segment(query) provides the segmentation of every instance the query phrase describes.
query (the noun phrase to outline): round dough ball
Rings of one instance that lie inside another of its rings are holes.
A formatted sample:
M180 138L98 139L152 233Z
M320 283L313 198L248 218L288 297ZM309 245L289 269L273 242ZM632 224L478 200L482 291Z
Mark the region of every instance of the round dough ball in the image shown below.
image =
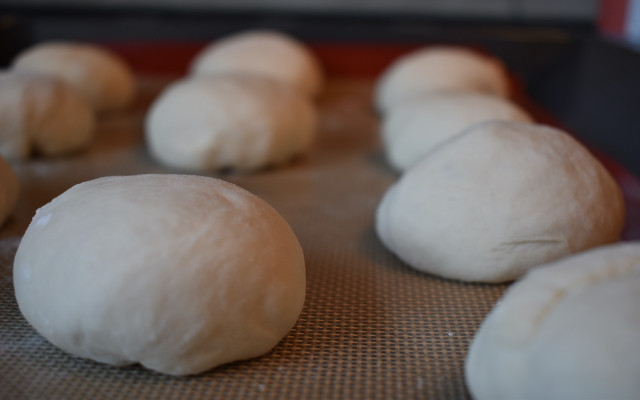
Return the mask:
M314 135L316 122L315 109L308 98L297 91L269 79L253 75L232 74L188 79L175 83L165 90L152 106L146 120L146 138L152 155L161 163L173 168L195 171L206 171L231 167L240 170L253 170L268 166L281 164L308 150Z
M195 75L211 75L233 73L249 73L270 78L284 84L289 85L309 95L316 95L321 89L323 82L322 72L318 62L302 43L291 37L279 32L264 30L252 30L228 36L214 42L199 53L191 64L191 73Z
M95 116L93 110L85 98L74 89L62 81L54 78L26 73L0 72L0 155L11 160L28 158L33 150L47 156L63 155L83 148L90 143L94 135Z
M378 207L376 219L376 230L383 243L409 265L417 269L444 277L468 281L493 282L509 281L520 277L528 268L593 247L617 241L624 225L624 201L620 188L602 165L585 148L569 135L552 128L523 123L495 121L478 124L433 151L404 173L400 180L387 191Z
M94 45L63 42L46 42L27 49L17 56L13 63L13 70L24 71L52 76L63 80L74 87L85 96L96 110L101 111L117 110L125 107L131 102L135 94L135 79L128 65L114 53Z
M394 62L385 70L376 87L375 100L377 109L382 112L386 112L402 102L431 91L468 91L484 93L507 97L509 92L509 83L505 69L501 61L492 57L483 55L465 48L452 46L435 46L418 50L401 57Z
M418 98L399 105L391 110L383 122L382 131L382 137L387 158L390 164L399 171L405 170L438 145L458 134L472 125L481 122L495 120L501 120L519 122L532 122L528 114L509 101L495 96L469 92L428 93Z
M0 225L4 224L10 215L12 214L16 207L19 194L19 182L9 163L4 158L0 157Z
M477 400L523 399L528 400L636 399L640 398L640 353L637 349L640 333L640 246L637 242L602 247L534 269L510 288L484 321L472 342L466 361L466 381L473 398Z
M207 177L172 175L139 175L102 178L76 185L37 211L19 246L14 263L14 286L19 307L28 322L50 342L71 354L115 365L138 363L159 372L178 375L195 374L225 363L259 356L273 348L295 324L303 305L305 294L305 268L302 250L291 228L276 211L257 197L229 183Z

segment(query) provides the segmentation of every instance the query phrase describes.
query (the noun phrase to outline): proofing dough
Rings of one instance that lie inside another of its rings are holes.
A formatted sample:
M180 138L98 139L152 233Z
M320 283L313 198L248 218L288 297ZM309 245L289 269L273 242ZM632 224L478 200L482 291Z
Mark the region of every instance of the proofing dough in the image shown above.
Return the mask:
M94 108L99 111L105 111L121 109L129 104L135 95L135 81L132 73L126 63L115 54L97 46L87 44L64 42L46 42L28 49L19 54L13 63L13 70L23 71L47 75L59 78L73 86L87 98Z
M387 158L390 163L396 170L404 171L439 144L462 132L466 128L476 123L493 120L501 120L519 122L531 122L531 118L516 105L504 99L489 95L470 92L450 92L442 93L438 92L426 94L411 101L404 102L391 110L383 122L382 137Z
M253 170L267 166L281 164L308 150L314 135L316 119L315 109L308 98L297 91L269 79L253 75L232 74L188 79L171 85L154 103L147 118L146 129L147 142L152 155L160 162L170 167L183 170L204 171L230 167L242 170Z
M461 47L449 46L435 46L417 50L396 60L382 75L376 88L375 98L377 109L382 112L386 112L402 102L427 92L436 91L470 91L490 94L506 97L509 91L509 82L502 62L496 59Z
M537 400L640 399L640 355L637 349L640 333L640 246L637 242L598 248L533 270L510 288L499 303L482 324L471 345L466 364L466 381L472 395L477 400L496 400L505 399Z
M385 194L377 210L376 230L383 243L409 265L420 270L444 277L468 281L501 282L518 278L530 267L596 246L613 242L619 238L624 222L624 202L620 189L606 170L586 149L570 136L556 129L523 123L497 121L478 124L434 150L407 171Z
M94 136L94 112L86 99L70 86L59 80L54 78L26 73L0 72L0 154L10 160L27 158L33 150L41 154L52 156L64 154L86 147Z
M231 184L207 177L171 175L140 175L125 177L108 177L78 184L37 211L21 242L16 255L13 273L16 297L21 311L29 323L53 344L72 354L115 365L138 363L157 371L174 375L194 374L231 361L252 358L266 353L278 343L293 326L302 308L305 292L305 270L302 250L292 230L277 212L257 197Z
M19 192L19 182L9 163L0 156L0 225L4 224L8 218L13 212L17 204Z
M243 32L225 37L213 43L200 52L194 60L191 67L191 73L197 76L233 73L249 73L270 78L298 89L307 94L314 95L320 91L323 80L321 69L318 62L302 43L291 37L279 32L264 30L256 30Z

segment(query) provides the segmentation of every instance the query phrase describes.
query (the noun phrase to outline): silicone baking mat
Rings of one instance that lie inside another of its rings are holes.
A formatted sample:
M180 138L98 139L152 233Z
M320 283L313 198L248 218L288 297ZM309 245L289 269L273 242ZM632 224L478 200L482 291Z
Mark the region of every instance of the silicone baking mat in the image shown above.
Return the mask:
M292 226L304 249L307 271L307 299L298 323L273 351L257 359L233 363L193 377L164 376L137 366L117 368L69 356L44 340L23 319L14 300L12 281L12 261L21 236L36 209L74 184L101 176L146 173L175 173L156 164L145 150L143 131L144 115L149 104L168 79L141 78L138 103L126 112L101 117L96 140L88 151L67 158L30 160L13 165L23 187L17 213L0 234L0 399L152 399L175 398L202 399L222 398L275 399L467 399L462 370L467 348L479 324L507 286L472 284L446 280L412 270L384 248L373 231L375 209L384 191L398 178L384 160L378 136L378 119L371 107L373 79L330 79L317 103L320 114L319 131L311 154L288 165L251 174L219 173L210 175L231 181L263 198L279 211ZM637 236L638 185L636 179L609 161L609 165L624 189L631 210L625 238Z

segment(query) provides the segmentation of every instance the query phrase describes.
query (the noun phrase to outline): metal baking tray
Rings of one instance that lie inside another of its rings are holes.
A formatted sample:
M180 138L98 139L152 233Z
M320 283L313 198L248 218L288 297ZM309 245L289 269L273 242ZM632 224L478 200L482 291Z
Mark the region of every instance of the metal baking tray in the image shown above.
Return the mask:
M13 40L1 42L0 53L5 61L30 42L56 38L98 42L119 53L132 64L138 73L139 95L135 104L125 112L100 117L96 140L87 151L65 158L36 158L13 165L23 187L16 215L0 230L0 399L240 398L263 399L466 399L463 366L468 346L477 328L508 285L471 284L437 278L411 269L385 249L373 231L375 207L386 189L399 177L384 161L378 133L379 120L370 103L377 74L394 58L418 46L436 43L456 43L478 48L504 59L519 90L516 100L542 122L563 127L590 146L623 187L628 212L623 240L640 239L640 185L634 174L640 171L637 128L640 116L633 112L632 94L640 90L639 56L631 47L600 37L586 26L516 26L455 21L426 21L407 17L401 25L397 19L372 18L241 15L187 15L106 13L94 15L16 10L11 11ZM21 237L36 209L76 183L103 176L145 173L178 173L154 163L145 148L143 127L146 109L164 86L184 74L189 59L209 40L228 32L251 27L281 29L306 40L325 66L329 82L316 104L320 113L318 136L310 155L291 164L250 174L231 172L209 174L238 184L269 202L290 223L304 248L307 271L307 298L299 322L272 352L256 359L232 363L192 377L167 377L137 366L117 368L69 356L48 343L29 326L19 313L12 290L12 260Z

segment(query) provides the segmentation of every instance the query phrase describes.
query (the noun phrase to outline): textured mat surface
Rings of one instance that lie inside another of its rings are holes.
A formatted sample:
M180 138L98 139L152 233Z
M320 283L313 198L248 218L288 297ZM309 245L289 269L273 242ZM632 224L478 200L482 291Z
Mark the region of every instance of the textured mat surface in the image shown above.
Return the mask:
M462 366L473 333L507 286L470 284L445 280L413 271L386 250L376 238L373 227L375 209L382 194L397 178L383 160L377 133L377 119L370 107L372 83L368 80L331 80L324 95L319 99L320 129L312 154L290 165L253 174L215 174L241 186L268 201L291 224L304 249L307 268L307 299L299 322L272 352L253 360L233 363L194 377L179 378L160 375L137 366L116 368L69 356L48 343L32 329L22 317L15 302L12 283L12 261L21 236L37 208L76 183L101 176L146 173L173 173L154 163L145 150L142 130L145 107L166 81L142 80L139 104L125 114L103 117L96 140L90 151L65 159L28 161L14 166L23 186L18 213L0 233L0 399L152 399L175 398L204 399L218 398L283 399L467 399ZM625 175L634 189L637 182Z

